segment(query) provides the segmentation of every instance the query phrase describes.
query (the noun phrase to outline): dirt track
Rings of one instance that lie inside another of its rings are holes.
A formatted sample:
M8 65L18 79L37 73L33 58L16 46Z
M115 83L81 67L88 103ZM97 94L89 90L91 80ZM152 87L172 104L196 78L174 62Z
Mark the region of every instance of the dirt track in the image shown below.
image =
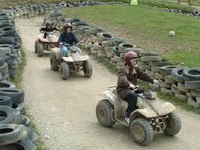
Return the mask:
M108 70L101 65L93 61L94 73L93 77L91 79L87 79L79 75L75 75L67 81L63 81L61 80L58 72L50 71L49 58L48 54L41 58L38 58L34 53L34 42L38 33L42 18L36 17L38 18L24 19L20 19L16 22L23 41L23 46L25 50L27 59L27 64L24 75L24 87L26 95L26 101L31 113L35 119L35 122L44 139L47 146L51 150L132 150L141 150L145 149L152 150L184 150L188 149L193 150L200 150L200 142L199 138L200 134L200 116L179 109L178 111L182 119L182 131L177 136L172 138L161 134L156 135L152 143L147 147L143 147L139 146L133 142L129 135L128 128L118 125L117 125L110 129L102 127L98 124L95 114L95 107L97 102L100 98L99 94L109 86L115 85L116 81L116 76L112 75Z

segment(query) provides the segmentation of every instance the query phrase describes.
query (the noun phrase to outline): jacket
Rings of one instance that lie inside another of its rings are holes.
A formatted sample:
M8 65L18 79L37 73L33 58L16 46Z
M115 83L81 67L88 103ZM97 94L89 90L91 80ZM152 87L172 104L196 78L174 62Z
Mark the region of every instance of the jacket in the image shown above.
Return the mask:
M131 90L130 83L132 83L134 85L138 84L137 83L137 78L142 80L145 81L146 81L153 84L153 79L144 73L142 72L137 68L136 69L136 73L131 73L127 74L124 69L118 73L118 75L117 90L118 96L122 99L126 99L128 95L132 93L132 88Z
M59 43L66 43L70 45L73 45L75 42L75 44L79 42L78 41L76 37L73 32L69 33L64 32L62 33L61 34L59 38Z

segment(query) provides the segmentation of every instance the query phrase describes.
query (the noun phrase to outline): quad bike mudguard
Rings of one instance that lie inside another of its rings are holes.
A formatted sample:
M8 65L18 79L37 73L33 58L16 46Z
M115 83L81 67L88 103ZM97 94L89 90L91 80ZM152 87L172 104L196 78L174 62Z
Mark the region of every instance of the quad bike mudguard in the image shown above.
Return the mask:
M137 109L131 113L131 120L137 118L138 116L142 116L146 118L154 118L164 116L170 113L175 110L175 106L168 102L165 102L163 105L160 101L156 100L152 100L144 99L140 97L138 97L138 99L137 103L138 109Z
M110 91L112 90L108 90L104 92L100 95L109 101L114 107L115 115L116 118L114 119L124 117L125 115L126 110L128 106L127 102L124 102L126 101L120 99L117 95L117 94L116 90Z

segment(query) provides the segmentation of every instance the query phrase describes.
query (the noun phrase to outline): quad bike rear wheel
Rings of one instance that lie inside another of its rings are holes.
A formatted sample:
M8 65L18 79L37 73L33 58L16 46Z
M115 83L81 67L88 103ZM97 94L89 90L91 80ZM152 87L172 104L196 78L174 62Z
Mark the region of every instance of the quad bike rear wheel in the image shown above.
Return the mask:
M56 57L52 52L51 55L50 62L51 70L56 71L58 70L58 66L56 64Z
M166 127L164 131L164 133L170 136L174 136L175 134L179 133L179 132L181 129L181 120L178 115L177 113L173 112L169 114L167 119L166 122Z
M37 53L38 57L42 57L43 55L43 44L39 43L37 44L38 46Z
M93 72L92 63L88 60L84 62L84 71L85 77L90 78L91 77Z
M35 43L34 48L35 46L35 52L37 55L38 49L38 41L36 39Z
M69 64L65 62L62 62L60 67L61 77L64 81L65 80L69 79L69 75L70 73L69 68Z
M149 144L153 139L153 137L154 135L152 126L151 126L149 121L143 118L138 118L136 119L131 122L130 129L130 134L133 139L137 144L145 146L143 145L145 145Z
M112 127L115 123L115 122L112 117L112 115L114 108L110 102L108 100L104 99L104 100L99 101L96 107L96 115L99 122L102 126L107 127Z

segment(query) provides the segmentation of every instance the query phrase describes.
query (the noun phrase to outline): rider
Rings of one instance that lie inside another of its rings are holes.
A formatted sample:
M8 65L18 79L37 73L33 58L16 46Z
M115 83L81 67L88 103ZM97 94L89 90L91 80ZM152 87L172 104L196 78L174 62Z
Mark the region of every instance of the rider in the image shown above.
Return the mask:
M61 46L60 51L61 49L61 55L63 56L67 56L69 49L69 47L73 45L73 44L77 44L78 42L78 41L75 35L72 31L73 31L72 25L70 23L66 23L63 28L64 30L63 34L62 32L59 38L59 42ZM68 44L69 45L64 45L64 44Z
M128 107L126 111L126 121L129 121L130 114L136 109L137 105L137 92L141 92L141 90L137 91L132 90L135 88L136 88L137 82L137 78L148 82L157 85L158 83L158 81L157 80L153 80L152 78L148 76L144 73L139 70L137 66L138 56L135 52L131 51L130 51L126 53L124 57L124 61L125 67L120 71L118 75L117 92L120 98L124 100L128 103Z
M46 24L46 27L45 28L41 28L40 31L44 31L44 37L45 39L48 34L48 32L54 32L52 31L57 30L57 28L52 26L55 25L51 22L49 20Z

